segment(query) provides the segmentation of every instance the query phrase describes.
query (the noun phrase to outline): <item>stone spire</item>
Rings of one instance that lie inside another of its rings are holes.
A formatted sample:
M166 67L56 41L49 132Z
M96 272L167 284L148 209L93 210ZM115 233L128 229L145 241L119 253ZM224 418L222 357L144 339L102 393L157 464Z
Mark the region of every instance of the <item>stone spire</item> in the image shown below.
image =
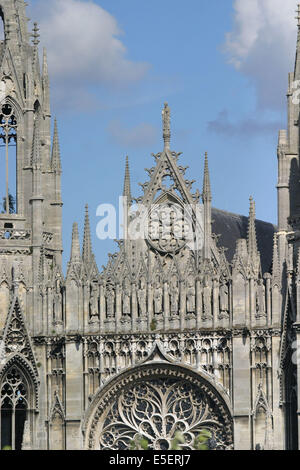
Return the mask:
M53 170L57 172L61 171L61 161L60 150L58 132L57 121L55 118L54 129L53 141L52 150L52 154L51 165Z
M164 108L162 112L163 126L163 131L164 149L166 150L170 150L171 129L170 126L170 109L168 105L168 103L164 103Z
M49 77L48 68L47 51L45 46L43 49L43 58L42 73L43 79L48 79Z
M80 248L79 233L78 228L78 224L76 223L73 224L72 238L71 255L70 259L70 263L78 263L81 261Z
M208 156L205 152L204 176L203 181L203 191L202 198L204 206L204 255L205 259L210 259L211 252L212 230L211 202L212 200L210 181L208 161Z
M257 243L256 231L255 220L255 203L252 197L250 197L250 206L249 215L248 232L247 241L248 247L248 251L250 258L254 260L258 254Z
M84 232L83 247L82 254L82 258L84 262L90 262L93 258L92 248L91 239L90 223L89 218L88 205L86 205L85 210L85 219Z
M204 176L203 183L203 196L202 194L203 201L212 201L211 187L210 182L209 168L208 163L208 155L206 151L205 156Z
M43 92L44 102L45 112L50 115L50 85L48 68L47 53L46 48L44 48L43 51L43 57L42 74L42 78Z
M126 160L125 174L124 183L123 196L126 197L127 197L127 205L130 206L132 201L131 189L130 174L129 163L129 159L127 155Z

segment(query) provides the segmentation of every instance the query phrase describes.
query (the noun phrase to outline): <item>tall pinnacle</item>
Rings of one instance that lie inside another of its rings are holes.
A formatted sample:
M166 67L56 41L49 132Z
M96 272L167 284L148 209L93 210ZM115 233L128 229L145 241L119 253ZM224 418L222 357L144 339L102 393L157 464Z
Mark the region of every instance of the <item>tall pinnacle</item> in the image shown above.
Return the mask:
M124 185L123 196L126 197L127 197L127 205L130 206L132 201L131 188L130 175L129 162L128 155L126 158L125 176L124 181Z
M257 256L258 252L257 245L256 231L255 220L256 216L255 215L255 203L252 197L250 197L250 207L249 214L248 235L247 239L248 243L248 251L251 258L253 259Z
M71 263L76 262L74 263L82 261L81 260L80 253L80 247L79 236L78 225L79 224L75 223L73 225L72 235L72 239L71 256L70 261Z
M170 123L170 109L168 105L168 103L164 103L164 108L162 112L163 124L163 131L164 149L169 151L170 147L171 132Z
M57 171L61 170L61 161L60 150L58 132L57 121L55 118L54 129L53 141L52 150L52 157L51 161L52 165L52 170Z
M48 72L48 66L47 55L47 51L45 47L43 49L43 61L42 74L44 81L46 78L47 80L49 75Z
M208 161L208 155L206 151L205 156L204 176L203 185L203 192L202 199L203 197L203 202L211 202L212 198L210 180L209 170Z
M40 168L41 164L40 159L40 134L39 123L39 119L37 118L34 123L33 136L32 148L31 159L31 165L36 169Z
M89 218L88 205L86 205L85 210L85 216L84 235L82 256L83 262L87 262L91 261L93 256L92 251L91 237L90 224Z
M275 232L274 236L273 249L272 272L272 279L273 285L276 284L280 285L281 281L281 273L278 248L277 234Z

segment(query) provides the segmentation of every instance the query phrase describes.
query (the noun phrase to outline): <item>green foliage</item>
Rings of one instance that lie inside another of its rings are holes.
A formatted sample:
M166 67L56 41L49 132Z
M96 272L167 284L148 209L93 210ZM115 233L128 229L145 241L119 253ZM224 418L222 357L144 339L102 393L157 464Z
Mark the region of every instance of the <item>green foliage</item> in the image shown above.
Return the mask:
M208 441L212 438L212 436L211 432L205 429L204 429L200 431L199 435L195 438L193 446L195 449L196 450L207 450L209 449L208 445Z
M192 447L196 450L209 450L208 442L212 437L211 432L203 428L195 439ZM147 439L140 434L136 434L133 439L130 443L130 450L149 450L149 443ZM171 450L182 450L182 449L186 443L185 437L181 431L177 431L174 437L171 442Z
M185 439L183 433L179 431L177 431L172 441L171 442L171 450L181 450L181 446L180 445L185 443Z
M141 435L137 434L136 434L134 438L130 443L130 450L147 450L149 449L149 445L148 440Z
M2 450L8 451L12 450L12 447L10 446L4 446Z

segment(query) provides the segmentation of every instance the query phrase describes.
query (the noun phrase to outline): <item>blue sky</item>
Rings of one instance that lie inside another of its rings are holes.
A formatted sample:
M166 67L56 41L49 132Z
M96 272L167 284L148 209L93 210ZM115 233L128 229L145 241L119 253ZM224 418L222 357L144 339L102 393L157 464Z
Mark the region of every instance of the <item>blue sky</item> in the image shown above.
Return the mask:
M285 128L287 73L292 69L296 40L295 1L261 0L164 0L147 2L138 0L46 0L31 1L30 18L38 20L41 26L41 45L47 45L51 80L52 113L58 117L63 170L62 184L64 205L63 218L64 262L69 259L72 223L77 220L82 234L85 204L89 203L94 250L99 268L107 262L107 253L117 250L112 241L101 241L96 238L96 208L101 203L117 203L123 189L125 158L129 154L134 197L141 195L138 183L149 179L144 169L153 166L152 154L162 150L161 113L164 101L168 101L172 114L172 149L183 152L180 164L189 166L187 176L198 181L193 186L201 191L205 151L208 151L214 207L241 214L248 214L250 194L255 198L257 218L276 223L277 136L279 128Z

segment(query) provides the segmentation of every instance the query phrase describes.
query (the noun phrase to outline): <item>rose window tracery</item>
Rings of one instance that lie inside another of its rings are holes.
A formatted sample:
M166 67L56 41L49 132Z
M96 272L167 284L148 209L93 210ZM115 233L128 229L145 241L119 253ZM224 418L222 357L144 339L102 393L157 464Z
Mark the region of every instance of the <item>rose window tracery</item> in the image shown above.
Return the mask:
M192 449L196 438L203 429L209 430L212 436L209 443L211 449L226 449L231 447L231 438L228 434L228 426L224 421L224 417L213 399L203 390L188 381L169 377L135 382L121 391L105 412L103 416L98 444L101 450L124 450L129 449L131 443L137 435L142 436L147 440L150 449L159 450L166 450L171 449L172 441L178 430L183 434L185 442L182 446L183 449Z
M193 232L192 221L182 206L176 203L170 201L162 204L156 204L150 213L146 237L153 248L164 253L177 252L185 246L187 242L193 239Z

